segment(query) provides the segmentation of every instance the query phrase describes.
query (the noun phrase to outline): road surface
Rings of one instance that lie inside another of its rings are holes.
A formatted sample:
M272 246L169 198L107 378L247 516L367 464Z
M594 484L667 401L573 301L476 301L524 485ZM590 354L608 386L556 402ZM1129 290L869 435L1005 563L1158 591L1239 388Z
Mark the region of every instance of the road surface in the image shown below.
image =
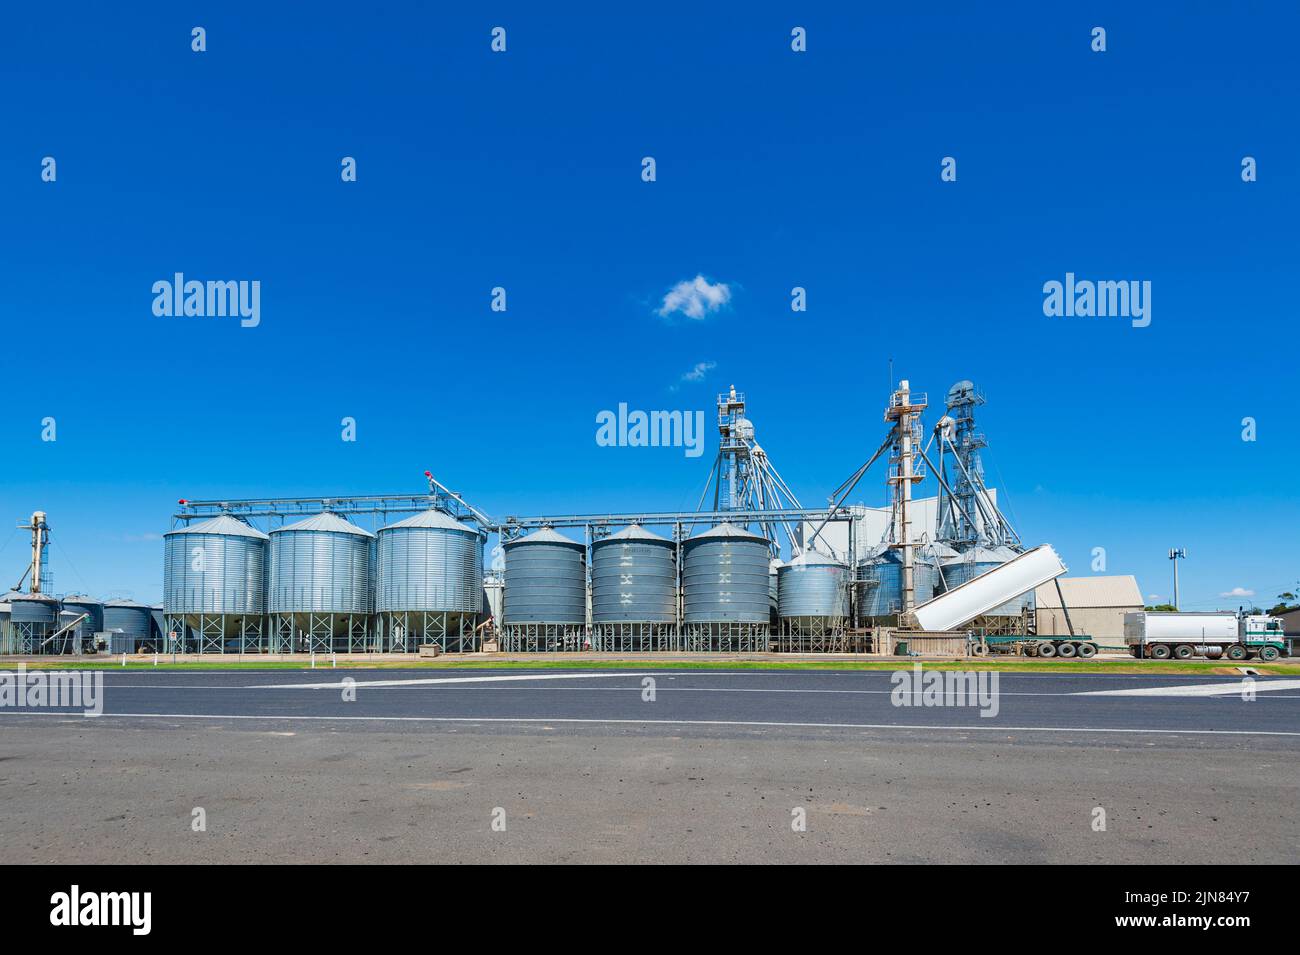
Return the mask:
M649 667L617 672L481 670L122 671L105 674L103 716L0 707L0 862L873 862L1294 863L1300 860L1300 827L1291 811L1300 789L1300 679L1262 678L1246 701L1235 678L1166 675L1002 674L968 705L925 705L925 696L909 692L902 707L890 672L878 671L658 671Z

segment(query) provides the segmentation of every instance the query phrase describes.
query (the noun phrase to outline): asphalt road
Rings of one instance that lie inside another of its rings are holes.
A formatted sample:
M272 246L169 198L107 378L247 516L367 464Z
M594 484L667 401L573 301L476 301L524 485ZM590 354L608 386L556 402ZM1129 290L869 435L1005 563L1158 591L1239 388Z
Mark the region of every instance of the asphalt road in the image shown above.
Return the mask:
M1090 674L1003 674L973 706L895 705L889 672L779 671L659 671L649 668L624 672L357 670L106 673L103 717L0 709L0 862L212 862L365 861L418 862L1271 862L1300 862L1300 827L1292 811L1300 786L1300 680L1261 678L1248 702L1233 678ZM193 832L194 809L203 808L207 831Z

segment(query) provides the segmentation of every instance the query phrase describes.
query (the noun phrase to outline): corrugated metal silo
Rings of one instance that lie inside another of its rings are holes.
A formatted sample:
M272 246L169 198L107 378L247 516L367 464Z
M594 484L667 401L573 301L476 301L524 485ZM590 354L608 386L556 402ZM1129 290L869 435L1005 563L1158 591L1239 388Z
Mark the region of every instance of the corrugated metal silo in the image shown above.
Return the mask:
M260 615L266 613L266 579L268 535L226 514L173 530L164 535L164 609L169 616L208 614L241 615Z
M133 600L110 600L104 606L104 629L119 639L135 643L148 641L153 625L153 608ZM129 652L135 652L135 646L131 646Z
M770 541L730 523L724 523L688 539L683 546L683 584L684 620L686 624L732 623L767 626L770 621Z
M59 601L44 594L29 594L12 591L0 599L10 606L8 627L10 634L10 653L41 653L58 652L53 646L45 639L56 630L59 611Z
M412 652L423 642L435 642L445 649L464 650L475 647L475 628L483 607L483 533L458 521L444 511L430 509L380 529L377 536L375 579L375 608L382 618L381 638L386 649Z
M548 626L581 627L586 623L586 589L585 546L546 527L505 544L505 581L503 619L507 627L535 624Z
M594 623L632 622L637 623L676 623L676 574L675 545L671 540L634 525L593 543L591 550L592 618Z
M441 511L431 509L380 529L378 536L378 565L376 569L376 610L381 611L421 611L478 614L482 608L482 535Z
M904 597L902 551L894 546L877 549L859 563L858 575L859 601L859 614L862 618L881 619L897 615L903 609ZM918 547L913 553L913 587L915 604L924 603L934 597L937 572L935 565L926 559L925 555Z
M817 618L843 620L848 614L848 565L831 557L810 549L779 569L778 611L780 618Z
M370 612L370 543L375 535L333 514L326 512L274 530L270 534L270 585L267 608L273 613L365 614Z

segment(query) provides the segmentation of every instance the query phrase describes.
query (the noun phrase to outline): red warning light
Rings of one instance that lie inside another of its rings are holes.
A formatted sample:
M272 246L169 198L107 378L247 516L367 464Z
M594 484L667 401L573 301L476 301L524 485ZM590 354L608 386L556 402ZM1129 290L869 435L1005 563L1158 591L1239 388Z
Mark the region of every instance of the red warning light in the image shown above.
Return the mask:
M432 476L430 471L426 470L424 473L424 477L428 478Z
M182 505L186 505L188 500L184 499L178 499L178 504Z

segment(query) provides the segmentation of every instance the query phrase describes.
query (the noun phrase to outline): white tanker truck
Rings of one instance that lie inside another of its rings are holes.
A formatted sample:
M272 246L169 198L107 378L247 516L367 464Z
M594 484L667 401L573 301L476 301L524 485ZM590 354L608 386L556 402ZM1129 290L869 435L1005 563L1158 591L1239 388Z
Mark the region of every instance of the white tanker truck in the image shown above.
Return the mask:
M1237 614L1230 612L1144 612L1125 613L1124 622L1125 641L1134 656L1141 658L1186 660L1198 656L1221 656L1238 661L1254 657L1266 662L1275 660L1286 651L1287 645L1281 619L1266 615Z

